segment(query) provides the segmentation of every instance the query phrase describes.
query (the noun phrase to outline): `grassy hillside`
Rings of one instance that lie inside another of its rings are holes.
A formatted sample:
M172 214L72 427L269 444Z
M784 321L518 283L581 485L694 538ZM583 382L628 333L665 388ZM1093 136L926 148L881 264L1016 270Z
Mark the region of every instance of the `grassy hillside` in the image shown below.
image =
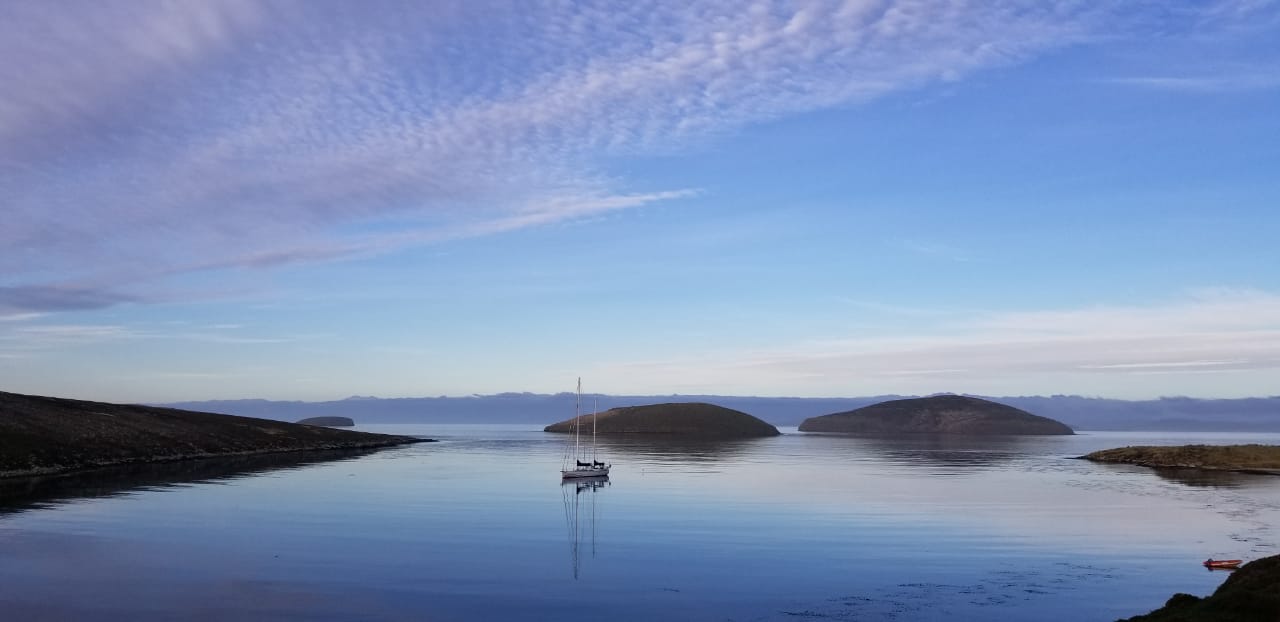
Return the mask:
M346 448L371 448L418 442L423 439L339 430L260 419L165 408L92 402L0 392L0 477L56 473L110 465L178 460L213 456Z

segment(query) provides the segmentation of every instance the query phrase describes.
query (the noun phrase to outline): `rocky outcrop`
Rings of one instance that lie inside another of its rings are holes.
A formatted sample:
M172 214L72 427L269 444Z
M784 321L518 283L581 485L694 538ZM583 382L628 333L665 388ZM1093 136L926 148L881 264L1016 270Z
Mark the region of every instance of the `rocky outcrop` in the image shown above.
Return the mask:
M1251 444L1222 446L1202 445L1164 446L1133 446L1097 451L1081 457L1086 460L1108 463L1130 464L1162 469L1199 469L1233 471L1252 473L1280 474L1280 446Z
M983 399L956 395L941 395L929 397L886 401L851 411L806 419L799 427L800 431L815 432L877 434L927 433L932 434L998 435L1069 435L1074 433L1071 428L1055 420L1038 416L1013 407Z
M307 418L297 421L298 424L306 425L330 427L353 427L355 424L352 418L337 416L319 416Z
M578 418L584 431L591 431L594 422L596 433L604 435L629 434L645 434L705 438L742 438L776 436L781 433L773 426L746 413L706 403L665 403L649 405L616 408L600 413L583 415ZM574 418L546 426L546 432L572 433Z
M1228 576L1225 582L1210 596L1202 598L1182 593L1173 595L1163 607L1147 614L1129 618L1126 622L1256 622L1280 620L1280 555L1254 560Z
M315 450L374 448L420 442L426 439L348 431L262 419L135 405L126 405L26 395L0 392L0 477L50 474L113 465L155 462L234 455Z

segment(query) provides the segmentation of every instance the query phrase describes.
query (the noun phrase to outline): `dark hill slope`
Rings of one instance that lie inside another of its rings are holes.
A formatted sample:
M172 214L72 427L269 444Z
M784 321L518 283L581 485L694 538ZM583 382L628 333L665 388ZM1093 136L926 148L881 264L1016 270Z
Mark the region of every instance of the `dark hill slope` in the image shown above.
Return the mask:
M25 395L0 392L0 477L56 473L110 465L177 460L228 455L347 448L372 448L420 442L419 438L345 431L269 420L147 406L115 404Z
M985 435L1073 435L1071 428L1055 420L1037 416L1007 405L972 397L953 395L942 395L929 397L887 401L850 411L806 419L799 427L801 431L820 432L884 434L915 433Z
M598 434L653 434L707 438L739 438L775 436L781 434L775 427L757 418L742 412L706 403L666 403L649 405L614 408L602 413L582 415L580 419L584 431L592 430L592 418L599 416L595 423ZM546 426L545 431L565 433L572 432L573 418Z
M1257 559L1245 565L1227 577L1224 583L1210 596L1205 598L1179 593L1170 598L1164 607L1147 614L1128 619L1128 622L1257 622L1280 620L1280 555Z

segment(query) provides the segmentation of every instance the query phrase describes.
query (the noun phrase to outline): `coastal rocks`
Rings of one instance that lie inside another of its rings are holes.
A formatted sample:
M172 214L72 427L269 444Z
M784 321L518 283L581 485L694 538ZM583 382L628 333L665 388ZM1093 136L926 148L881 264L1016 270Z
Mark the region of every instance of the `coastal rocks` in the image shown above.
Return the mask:
M307 425L329 427L353 427L355 424L352 418L337 416L319 416L307 418L297 421L298 424Z
M1252 444L1219 446L1205 445L1163 446L1134 446L1098 451L1081 457L1086 460L1105 463L1130 464L1155 468L1220 470L1253 473L1280 474L1280 446Z
M666 403L662 404L614 408L601 413L581 415L580 419L583 431L591 431L594 422L595 430L598 434L645 434L705 438L743 438L776 436L781 433L773 426L746 413L706 403ZM573 418L547 426L543 429L547 432L569 433L573 431Z
M1181 593L1175 595L1161 608L1144 615L1129 618L1126 622L1256 622L1280 620L1280 555L1257 559L1245 565L1227 577L1226 581L1210 596L1203 598Z
M980 435L1069 435L1074 433L1071 428L1055 420L1038 416L1010 406L978 398L955 395L940 395L929 397L887 401L850 411L806 419L799 427L799 431L816 432L877 434L894 434L911 433Z
M8 477L51 474L112 465L157 462L234 455L315 450L373 448L421 442L425 439L340 430L261 419L156 407L103 403L0 392L0 477Z

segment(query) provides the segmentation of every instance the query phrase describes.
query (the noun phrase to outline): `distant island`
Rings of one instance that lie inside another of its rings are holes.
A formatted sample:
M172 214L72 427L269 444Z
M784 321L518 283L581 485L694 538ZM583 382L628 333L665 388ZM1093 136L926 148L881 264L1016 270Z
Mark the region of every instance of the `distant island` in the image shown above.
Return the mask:
M458 396L378 398L366 396L315 402L246 399L164 403L153 405L289 421L310 417L347 415L357 409L362 423L486 423L543 424L563 418L566 404L572 404L573 394L499 393ZM1203 399L1175 397L1133 401L1064 395L1042 396L978 396L1063 422L1075 430L1208 431L1280 431L1280 396L1232 399ZM585 404L594 398L615 407L674 402L706 402L749 413L776 426L796 426L809 417L844 412L885 401L918 397L911 395L888 395L814 398L713 395L600 395L584 394Z
M319 416L302 419L296 422L299 424L306 425L330 427L353 427L355 424L352 418L337 416Z
M1165 606L1147 614L1130 618L1120 622L1256 622L1280 620L1280 554L1259 559L1246 564L1226 578L1224 582L1210 597L1202 598L1183 593L1176 594L1168 600Z
M799 431L812 432L882 434L924 433L937 434L989 435L1072 435L1074 431L1063 423L1002 404L978 398L956 395L940 395L929 397L886 401L850 411L810 418L803 421L799 427Z
M776 427L746 413L706 403L665 403L652 405L619 407L600 413L583 415L579 418L585 431L590 431L594 422L596 432L600 434L646 434L706 438L743 438L776 436L780 434ZM572 432L574 419L570 419L544 427L545 432L566 433Z
M316 450L377 448L426 441L420 438L348 431L262 419L148 406L116 404L0 392L0 477L43 475L114 465L158 462L235 455Z
M1222 446L1200 445L1168 446L1133 446L1099 451L1088 454L1083 459L1097 462L1129 464L1157 468L1188 468L1273 474L1280 475L1280 446L1252 444Z

